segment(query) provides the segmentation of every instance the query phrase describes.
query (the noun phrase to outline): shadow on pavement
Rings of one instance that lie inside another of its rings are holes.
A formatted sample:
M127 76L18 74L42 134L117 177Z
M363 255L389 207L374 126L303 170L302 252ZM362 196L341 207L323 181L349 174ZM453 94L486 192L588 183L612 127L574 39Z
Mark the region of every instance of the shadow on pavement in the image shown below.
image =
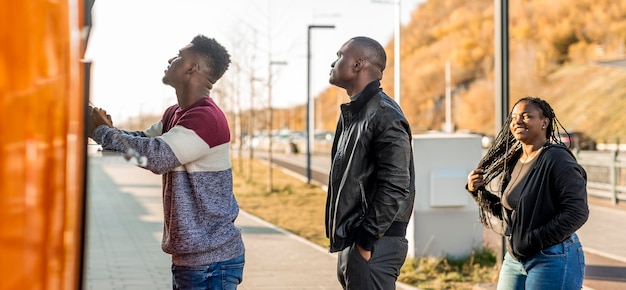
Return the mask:
M626 267L610 266L604 266L588 265L586 268L585 279L596 280L609 281L622 282L626 282Z
M279 231L271 228L266 227L246 226L241 226L240 228L243 234L278 234L276 235L284 234Z

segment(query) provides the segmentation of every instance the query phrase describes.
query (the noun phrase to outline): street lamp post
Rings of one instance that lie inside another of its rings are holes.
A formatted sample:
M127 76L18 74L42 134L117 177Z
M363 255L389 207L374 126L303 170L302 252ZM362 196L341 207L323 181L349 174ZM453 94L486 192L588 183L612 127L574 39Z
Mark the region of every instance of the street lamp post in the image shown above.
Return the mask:
M508 27L509 23L509 13L508 0L494 0L495 46L495 123L495 137L499 133L502 127L506 125L507 115L509 111L509 31ZM502 264L506 250L506 242L504 237L502 237L500 250L496 254L498 263Z
M495 13L494 17L495 27L495 85L496 92L495 101L496 106L495 133L497 135L506 121L509 110L509 45L508 14L508 0L494 0Z
M372 2L379 3L387 4L391 4L395 5L394 14L394 99L401 107L401 76L400 78L401 71L400 67L401 65L400 48L401 24L401 0L394 0L390 1L386 0L372 0Z
M394 97L399 106L401 106L401 72L400 65L401 67L400 46L401 18L401 0L396 0L395 3L396 6L395 13L394 38Z
M272 75L273 77L272 68L273 65L285 65L288 63L284 61L270 61L268 67L268 84L267 82L268 90L268 143L268 192L272 193L273 187L272 167L273 159L272 152L273 146L272 142L273 118L272 95Z
M311 31L313 29L333 29L336 27L333 25L309 25L307 32L307 115L307 166L306 170L307 174L307 183L311 183L311 153L313 145L313 139L314 135L312 125L313 127L313 105L311 97Z

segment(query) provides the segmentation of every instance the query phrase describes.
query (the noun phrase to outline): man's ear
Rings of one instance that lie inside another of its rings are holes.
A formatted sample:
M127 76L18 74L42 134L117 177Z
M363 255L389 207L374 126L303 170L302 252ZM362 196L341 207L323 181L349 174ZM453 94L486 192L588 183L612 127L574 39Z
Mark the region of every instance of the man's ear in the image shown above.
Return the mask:
M187 69L186 72L188 74L194 73L192 72L197 71L199 70L199 64L197 63L191 63Z
M357 58L354 63L352 69L353 67L353 72L357 72L363 69L365 62L366 61L362 58Z

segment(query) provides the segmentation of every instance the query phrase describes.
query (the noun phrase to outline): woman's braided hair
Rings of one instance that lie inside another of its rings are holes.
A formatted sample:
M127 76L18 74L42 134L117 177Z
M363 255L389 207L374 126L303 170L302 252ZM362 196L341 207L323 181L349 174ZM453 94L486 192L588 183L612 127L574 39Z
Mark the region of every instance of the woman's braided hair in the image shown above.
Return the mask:
M490 209L499 208L500 200L502 196L503 185L506 177L507 168L513 165L517 160L521 154L522 144L516 140L510 130L510 126L512 119L510 111L505 123L489 148L487 152L478 163L478 168L484 169L483 180L486 185L500 175L497 198L487 190L485 186L478 188L476 194L476 199L480 209L480 217L481 223L493 229L490 218L494 215L500 219L502 218L501 213ZM532 103L542 112L543 116L550 120L546 129L546 138L549 143L560 144L564 144L560 138L561 130L565 133L568 134L559 121L550 105L545 101L536 97L526 97L517 101L513 107L522 102Z

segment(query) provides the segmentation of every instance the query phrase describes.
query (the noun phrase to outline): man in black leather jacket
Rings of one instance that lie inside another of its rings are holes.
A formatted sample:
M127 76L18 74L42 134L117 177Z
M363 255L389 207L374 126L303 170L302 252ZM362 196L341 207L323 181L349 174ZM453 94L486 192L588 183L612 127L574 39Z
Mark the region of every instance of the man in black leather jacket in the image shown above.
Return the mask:
M352 101L342 105L332 150L332 162L329 180L326 210L326 230L331 252L339 252L338 265L338 278L344 289L393 289L408 250L408 245L405 237L407 225L412 214L415 192L411 129L398 104L385 94L379 86L386 63L386 55L383 47L375 40L365 37L354 37L346 42L337 53L337 59L331 64L330 83L345 89Z

